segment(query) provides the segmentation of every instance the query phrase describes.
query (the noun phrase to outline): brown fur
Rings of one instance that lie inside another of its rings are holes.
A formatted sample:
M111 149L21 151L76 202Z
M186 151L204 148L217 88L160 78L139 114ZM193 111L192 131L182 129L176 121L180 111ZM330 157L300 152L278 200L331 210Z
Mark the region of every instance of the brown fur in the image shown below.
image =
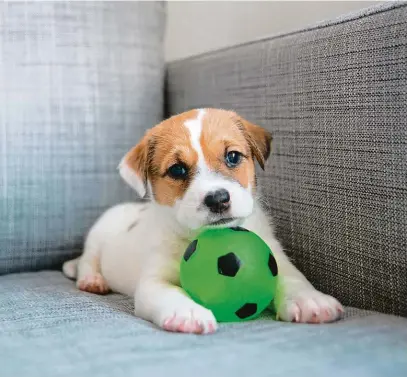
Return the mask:
M250 147L244 135L236 124L235 114L230 112L212 109L205 114L203 121L203 126L201 136L201 147L207 164L209 168L239 182L246 189L249 185L254 186L254 165L251 152ZM226 152L236 151L242 153L244 157L239 165L232 169L225 164L225 158Z
M183 196L195 174L198 155L191 145L189 130L184 126L185 121L198 118L198 110L192 110L167 119L148 131L140 143L126 155L126 162L139 176L143 178L145 183L149 180L153 189L154 198L160 204L172 206L176 200ZM209 168L239 182L244 188L250 186L255 188L255 179L254 158L256 158L262 168L270 153L271 135L264 129L245 120L233 112L215 109L207 109L202 121L202 130L200 143L207 164ZM168 168L178 162L183 162L189 169L188 180L175 180L166 174ZM244 157L241 163L232 169L225 165L225 154L230 151L236 151L242 153Z

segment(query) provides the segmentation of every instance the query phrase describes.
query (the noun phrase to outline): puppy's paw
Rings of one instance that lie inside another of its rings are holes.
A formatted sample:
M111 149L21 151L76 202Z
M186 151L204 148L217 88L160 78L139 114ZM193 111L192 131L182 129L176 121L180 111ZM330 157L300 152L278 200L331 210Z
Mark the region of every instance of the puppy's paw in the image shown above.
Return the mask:
M336 299L317 290L311 287L307 287L295 292L288 292L279 304L277 308L277 318L285 321L301 323L326 323L335 321L341 318L344 312L344 308L342 306Z
M171 309L166 309L165 312L161 314L160 326L167 331L176 332L200 334L207 334L214 333L217 328L217 323L213 313L209 310L197 304L191 303L191 305L185 306L186 305L176 306Z
M101 274L100 273L97 273L93 274L89 274L77 280L77 286L80 290L92 293L99 294L107 294L110 290L105 280Z

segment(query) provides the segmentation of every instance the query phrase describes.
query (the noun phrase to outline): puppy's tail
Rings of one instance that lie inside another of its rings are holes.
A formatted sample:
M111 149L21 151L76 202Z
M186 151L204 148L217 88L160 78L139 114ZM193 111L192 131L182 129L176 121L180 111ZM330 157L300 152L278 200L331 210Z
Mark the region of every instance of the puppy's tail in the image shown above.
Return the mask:
M67 261L63 264L62 270L65 275L69 278L72 279L76 279L77 275L77 270L79 259L81 257L77 257L77 258Z

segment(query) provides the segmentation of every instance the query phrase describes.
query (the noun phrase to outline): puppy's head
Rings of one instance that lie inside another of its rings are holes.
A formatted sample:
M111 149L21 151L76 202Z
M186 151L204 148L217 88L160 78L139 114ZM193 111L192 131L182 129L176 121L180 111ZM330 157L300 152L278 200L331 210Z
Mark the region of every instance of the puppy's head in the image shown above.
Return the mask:
M143 197L149 190L153 201L159 205L168 207L178 223L184 227L192 230L204 227L236 226L252 213L254 201L253 196L255 189L255 159L263 169L270 152L271 136L266 130L243 119L235 113L223 110L211 109L189 111L172 117L147 131L143 139L123 159L119 167L122 178L129 184Z

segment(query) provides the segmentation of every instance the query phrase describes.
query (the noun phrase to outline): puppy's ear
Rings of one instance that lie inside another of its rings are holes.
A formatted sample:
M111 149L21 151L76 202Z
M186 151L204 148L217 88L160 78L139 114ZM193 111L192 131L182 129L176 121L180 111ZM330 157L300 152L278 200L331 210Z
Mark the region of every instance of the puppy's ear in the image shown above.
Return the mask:
M240 117L240 121L243 126L245 136L249 144L251 149L254 156L257 160L261 168L264 170L265 164L270 155L271 149L272 137L271 133L263 128L252 123Z
M153 152L153 141L149 132L147 132L141 141L124 156L118 167L121 177L137 192L139 196L143 198L147 192L147 184L149 165L150 164Z

